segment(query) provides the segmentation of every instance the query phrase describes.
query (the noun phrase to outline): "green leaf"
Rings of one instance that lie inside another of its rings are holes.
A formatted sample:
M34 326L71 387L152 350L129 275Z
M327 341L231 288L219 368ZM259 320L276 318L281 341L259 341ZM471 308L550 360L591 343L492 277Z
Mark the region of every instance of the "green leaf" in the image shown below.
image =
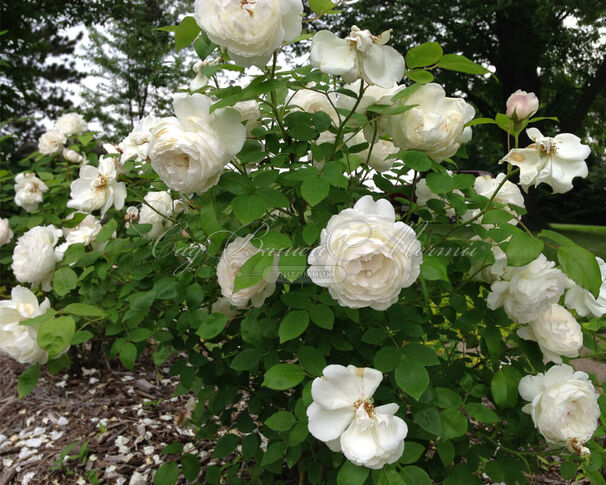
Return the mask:
M544 245L543 241L534 237L523 231L517 230L511 238L504 251L506 253L508 261L508 265L513 266L523 266L528 264L537 258L542 252Z
M397 154L398 158L402 159L406 166L414 170L421 172L427 171L431 168L433 164L431 159L426 153L414 150L408 150Z
M20 325L33 326L38 326L47 320L53 317L57 312L49 307L46 312L41 315L31 318L19 322Z
M283 254L285 255L280 255L278 264L281 275L289 281L293 282L299 278L302 277L307 267L307 259L306 255L291 255Z
M403 355L416 363L425 366L439 365L439 359L434 349L426 345L414 342L406 345L402 350Z
M480 403L469 402L465 406L468 415L480 422L488 424L498 423L500 419L496 413L491 409L484 405Z
M297 353L298 360L302 368L309 373L316 376L320 376L327 364L324 355L319 350L314 347L306 345L301 345L298 350Z
M455 448L452 442L441 439L437 445L437 449L440 459L445 467L450 466L455 456Z
M112 236L117 229L118 225L115 219L111 219L105 224L96 236L96 242L101 243L108 241Z
M119 355L120 360L126 369L133 370L137 355L137 348L133 343L129 342L125 342L121 347Z
M306 179L301 186L301 193L303 197L312 207L318 204L328 196L330 189L329 183L323 178L315 178L313 179Z
M309 325L309 317L306 311L295 310L290 312L285 316L280 325L279 330L280 344L296 338L302 334Z
M272 269L274 264L274 255L266 255L262 252L258 252L249 259L247 261L239 270L234 281L234 293L246 288L253 286L263 280L264 276L268 275Z
M260 237L251 239L251 242L254 246L260 249L284 249L292 247L292 243L291 239L287 236L278 232L274 231L269 231Z
M70 345L75 334L75 321L70 317L66 316L62 316L57 318L53 318L43 322L39 329L37 339L39 346L48 352L51 359L62 352Z
M463 402L460 396L454 391L450 389L442 387L436 387L435 390L435 397L434 401L437 406L444 409L448 409L450 408L457 409L462 406Z
M94 336L91 332L84 330L82 331L77 331L73 337L71 345L79 345L92 339Z
M221 459L226 457L234 451L239 443L240 440L239 437L232 433L227 433L219 439L216 444L212 457L216 459Z
M405 449L400 462L404 464L410 464L414 463L419 460L425 450L424 446L418 443L411 441L407 440L405 444Z
M329 0L308 0L312 11L317 14L321 15L331 11L336 5L336 4Z
M400 350L392 346L388 346L380 349L375 355L373 361L374 367L384 373L392 371L402 358L402 354Z
M398 386L417 401L423 393L429 384L429 376L425 367L415 362L405 358L396 368L395 371L395 380Z
M442 280L448 282L449 280L446 264L437 256L429 256L425 255L423 258L423 262L421 266L421 274L423 278L428 281L433 281Z
M599 295L602 282L599 265L594 255L589 251L584 248L576 246L563 246L558 249L558 261L563 270L573 281L589 291L597 299Z
M313 118L311 114L300 111L295 111L287 115L284 119L284 124L287 126L289 134L296 140L303 141L309 141L313 140L318 136L318 132L312 127L313 123Z
M494 402L497 406L505 408L515 407L518 399L518 384L521 376L519 374L513 367L505 367L496 373L491 381L491 390Z
M157 29L162 31L173 32L175 33L175 46L178 51L190 45L196 38L201 31L194 18L190 16L186 16L178 25L161 27Z
M52 285L54 290L59 296L63 296L67 295L70 291L76 288L78 283L78 278L75 272L71 268L67 267L61 267L54 272Z
M18 380L18 395L19 399L22 399L30 394L36 386L39 378L40 372L40 365L36 364L27 368L20 376Z
M451 54L447 54L442 57L438 63L438 67L449 70L471 74L481 75L483 74L490 73L490 71L482 66L472 61L463 55Z
M196 480L201 471L200 461L198 457L191 454L183 454L181 457L181 462L183 474L187 480L192 481Z
M174 485L177 481L179 472L177 462L169 462L162 465L156 472L154 478L154 485Z
M401 471L401 476L405 479L406 484L423 485L431 485L432 482L429 476L424 470L419 467L415 466L406 466Z
M309 310L311 319L313 323L320 327L328 330L332 330L334 322L334 315L332 311L328 306L321 304L315 304Z
M416 424L426 431L437 436L442 436L442 424L439 411L434 406L425 406L417 408L413 412L413 419Z
M262 218L266 211L266 205L264 200L260 196L254 195L241 195L234 198L231 205L234 213L239 220L245 225L253 221Z
M466 123L465 127L466 126L472 126L488 124L496 124L495 120L491 118L476 118Z
M406 66L410 69L420 67L430 66L438 62L443 57L443 51L439 44L435 42L426 42L409 50L406 55Z
M345 461L341 467L337 475L337 485L363 485L368 477L370 470L364 467L359 467L355 465L349 461Z
M194 48L200 59L204 60L212 53L216 46L209 40L207 34L202 30L197 38L194 43Z
M383 468L380 475L378 485L406 485L405 481L395 469ZM406 452L406 446L404 451Z
M203 339L211 339L215 337L221 333L225 327L227 323L227 316L222 313L212 313L202 322L197 331L196 334Z
M267 419L264 423L272 430L280 432L284 432L290 430L296 422L296 418L294 417L292 413L285 411L278 411Z
M276 364L265 373L264 379L262 385L271 389L278 390L285 390L296 386L305 378L305 374L301 368L294 364Z
M261 466L265 466L274 463L281 458L284 452L286 447L285 443L281 441L277 441L272 443L268 446L264 456L261 462Z
M431 173L426 176L426 180L427 184L431 191L437 194L446 193L453 191L454 186L454 180L451 175L436 173Z
M424 70L415 70L407 72L407 77L413 81L420 84L426 84L433 81L434 77L432 73L428 71Z
M443 431L442 432L442 439L446 440L455 438L466 435L468 425L468 421L465 415L456 409L451 408L445 410L440 413Z
M82 303L72 303L63 308L64 312L79 316L83 316L100 317L105 315L104 311L93 305Z
M80 224L83 221L87 214L83 213L74 212L71 218L62 220L62 224L61 224L63 228L74 228Z
M235 356L230 365L231 368L237 371L247 371L256 368L260 360L260 352L253 348L244 350Z

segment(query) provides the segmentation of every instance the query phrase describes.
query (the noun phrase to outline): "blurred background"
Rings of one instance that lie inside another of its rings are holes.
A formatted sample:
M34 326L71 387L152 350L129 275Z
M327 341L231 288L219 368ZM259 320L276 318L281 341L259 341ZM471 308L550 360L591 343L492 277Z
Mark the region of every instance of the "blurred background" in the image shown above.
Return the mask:
M575 190L554 197L544 188L532 190L526 201L529 213L537 215L530 223L534 228L553 223L606 225L606 3L602 0L358 0L339 3L340 15L327 15L303 25L310 33L325 27L345 35L353 24L377 34L392 28L391 44L402 53L425 41L438 41L446 53L460 53L491 69L497 77L469 76L441 70L435 78L451 96L461 96L476 107L476 117L491 117L504 110L507 97L517 89L535 92L542 103L538 116L557 116L560 122L544 121L537 125L544 134L574 133L592 148L587 179L575 179ZM155 30L159 27L173 24L193 9L193 0L0 0L0 161L14 163L36 150L38 137L63 111L79 111L107 140L120 141L138 120L151 112L168 116L172 93L188 85L196 57L192 47L176 53L171 33ZM497 126L484 125L474 128L474 140L467 146L468 158L460 162L461 169L500 171L497 162L506 151L505 140ZM307 49L305 43L296 50L287 49L286 54L294 62L304 63Z

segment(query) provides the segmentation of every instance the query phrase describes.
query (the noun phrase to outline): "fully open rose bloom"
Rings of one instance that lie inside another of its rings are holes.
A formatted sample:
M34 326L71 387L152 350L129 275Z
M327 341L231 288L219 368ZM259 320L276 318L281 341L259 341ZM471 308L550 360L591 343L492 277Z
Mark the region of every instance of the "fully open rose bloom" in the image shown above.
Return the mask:
M61 132L57 130L49 130L40 137L38 144L38 149L42 154L47 155L54 155L63 151L64 145L66 141L65 135Z
M355 465L376 469L381 469L384 465L396 462L401 456L404 450L404 440L408 431L406 423L395 415L399 408L395 403L374 407L372 397L383 378L382 373L372 368L358 368L353 366L329 365L323 371L323 376L313 381L311 391L313 401L307 410L309 432L316 438L326 443L332 451L343 453Z
M88 165L81 166L79 174L79 178L72 182L70 195L71 199L67 202L67 207L76 209L85 212L92 212L100 209L102 217L112 205L117 210L121 210L124 205L126 194L126 188L124 182L118 182L115 162L112 157L101 157L99 160L99 167Z
M405 69L405 62L403 56L392 47L386 45L389 40L391 31L386 31L378 36L373 35L367 30L363 30L353 26L348 37L342 39L331 32L326 30L316 33L313 38L310 57L311 65L318 68L324 73L341 76L346 83L352 83L360 78L369 84L390 88L402 79Z
M95 240L102 228L102 224L97 218L92 215L87 215L75 228L63 228L63 234L66 240L66 241L58 246L55 251L59 259L62 260L65 252L71 244L82 244L86 246L90 245L94 248L98 247ZM72 213L68 219L72 219L73 215Z
M331 296L338 301L340 305L352 308L370 307L377 310L385 310L397 301L401 290L412 285L419 275L422 261L421 246L413 229L404 223L395 221L395 212L391 204L386 200L373 201L372 196L368 195L363 197L351 208L331 217L326 228L322 230L320 246L315 248L308 257L309 268L308 273L313 282L320 286L328 288Z
M408 105L418 105L403 113L388 117L387 130L392 137L396 145L402 149L412 149L425 152L433 159L438 162L454 155L463 143L467 142L471 139L472 133L470 127L465 127L466 123L473 119L475 112L473 107L460 98L447 98L444 90L439 84L429 83L422 86L409 96L399 102Z
M529 340L536 341L545 357L549 360L555 363L562 363L561 356L572 357L577 357L583 344L583 335L581 327L574 317L563 307L556 303L554 303L526 327L520 329L516 332L520 337Z
M159 191L155 192L149 192L144 198L146 204L143 204L139 212L139 224L152 224L151 230L145 234L150 237L158 237L167 231L173 224L169 218L183 210L184 206L183 202L179 201L173 201L169 193L165 191Z
M249 301L256 307L260 307L268 296L274 292L277 278L277 269L275 263L264 272L262 280L250 287L234 292L234 285L236 276L241 267L252 257L259 252L258 248L251 244L252 235L245 237L238 237L228 244L224 250L217 267L217 274L218 282L221 288L222 294L234 307L244 307L248 305Z
M232 109L219 109L210 114L211 99L201 94L188 95L179 93L174 96L173 104L176 117L161 118L151 130L152 135L148 153L152 167L169 188L188 194L193 193L202 193L217 184L226 164L242 149L247 131L240 121L240 113Z
M576 311L580 316L585 317L591 314L598 318L606 314L606 263L601 257L596 257L600 269L602 281L599 294L597 299L587 290L571 281L570 286L565 295L565 302L566 306Z
M146 161L151 135L150 129L158 122L158 118L152 116L148 116L143 118L136 124L131 132L119 145L120 150L122 151L121 158L121 162L123 163L130 160L135 160L141 162Z
M16 205L20 206L28 212L32 212L37 209L39 204L43 201L43 193L47 192L48 188L45 183L41 180L33 173L19 173L15 178L15 186L14 184L15 196L14 201Z
M38 327L32 326L20 325L21 321L44 314L51 307L47 297L40 305L35 295L28 289L21 286L17 286L11 290L11 300L0 301L0 351L6 352L10 357L24 364L45 364L48 359L48 353L40 348L37 342Z
M491 292L487 297L487 307L493 310L503 306L509 318L520 323L528 323L536 319L563 295L566 285L566 277L560 270L555 268L555 263L547 260L542 253L538 258L527 265L520 267L507 267L500 280L495 281L491 286Z
M9 220L4 218L0 218L0 246L7 244L13 238L13 233L11 229L10 230Z
M75 113L70 113L60 116L55 124L55 129L63 134L67 137L83 132L87 129L87 125L82 115Z
M31 229L22 235L17 241L13 254L13 259L12 268L16 278L20 282L35 285L40 284L44 291L50 291L53 274L58 258L55 252L55 247L62 234L61 230L52 225L46 226L38 226Z
M211 41L220 46L226 48L231 58L239 65L244 67L255 65L262 68L268 63L274 52L285 42L291 42L301 34L303 6L301 0L195 0L195 18L201 29L205 31Z
M506 116L515 121L528 119L538 111L539 105L539 101L534 93L528 93L522 90L518 90L508 97L506 104Z
M570 191L573 187L572 181L574 177L585 178L588 174L588 169L585 160L589 155L591 151L588 145L582 144L580 138L572 134L566 133L557 135L553 138L543 136L537 128L528 128L525 133L534 142L525 149L512 149L502 160L516 166L520 167L520 184L526 192L530 186L536 187L541 183L545 183L551 186L554 193L564 193Z
M597 427L600 410L597 402L599 395L595 390L586 373L577 371L567 364L552 366L545 374L541 373L535 376L524 376L519 383L519 392L522 398L530 402L521 409L530 415L536 427L549 443L556 446L568 446L573 449L575 442L583 443L590 440Z

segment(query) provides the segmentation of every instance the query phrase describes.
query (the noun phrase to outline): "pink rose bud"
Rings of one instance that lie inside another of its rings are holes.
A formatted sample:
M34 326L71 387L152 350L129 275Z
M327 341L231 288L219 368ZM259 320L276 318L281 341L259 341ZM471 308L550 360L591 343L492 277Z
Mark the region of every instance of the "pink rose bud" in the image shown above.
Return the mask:
M515 121L528 119L536 113L539 107L539 101L534 93L528 93L521 90L516 90L508 99L506 105L507 108L506 113L507 117Z

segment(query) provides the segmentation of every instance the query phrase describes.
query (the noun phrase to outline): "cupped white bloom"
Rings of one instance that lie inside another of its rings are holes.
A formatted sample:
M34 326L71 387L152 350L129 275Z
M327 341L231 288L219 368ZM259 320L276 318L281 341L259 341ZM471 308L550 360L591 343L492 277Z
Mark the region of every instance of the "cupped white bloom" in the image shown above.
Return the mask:
M391 141L379 139L368 149L360 153L362 160L368 159L369 165L378 172L383 172L391 169L393 165L398 159L390 156L400 151ZM370 158L367 157L370 152Z
M210 114L211 99L201 94L187 95L179 93L175 95L173 105L177 117L161 118L151 130L152 135L148 153L153 169L169 188L185 193L202 193L217 184L226 164L242 149L247 131L240 121L240 115L235 109L219 109Z
M531 117L538 111L539 105L539 101L537 97L533 92L529 93L521 90L517 90L507 99L506 106L506 116L515 121L527 119Z
M83 163L85 159L77 152L73 150L66 148L64 148L62 154L63 158L67 161L71 163L79 164Z
M205 31L211 41L220 46L226 48L231 58L239 65L245 67L255 65L262 68L268 63L274 52L285 42L291 42L301 34L303 6L301 0L195 0L195 19L201 29Z
M151 128L157 124L159 119L153 116L147 116L138 121L138 122L130 133L119 145L122 154L120 159L122 163L131 160L142 162L146 161L151 137Z
M45 155L54 155L59 153L63 150L66 139L65 135L61 132L57 130L49 130L40 137L38 144L38 148L39 152Z
M503 205L505 210L509 211L514 216L508 223L517 225L521 217L516 211L508 206L511 204L525 209L524 198L518 186L506 179L506 174L500 172L496 178L486 175L477 177L474 184L474 189L477 194L490 199L496 191L493 202Z
M552 362L560 364L562 360L561 356L572 357L577 357L583 344L583 337L582 328L568 310L556 303L554 303L546 310L540 314L538 318L530 323L529 326L518 329L517 334L522 338L528 340L536 341L545 357Z
M590 440L597 427L600 410L597 402L599 395L595 390L586 373L577 371L567 364L552 366L545 374L541 373L535 376L528 375L521 379L518 390L522 398L530 402L521 409L531 416L536 427L550 444L556 446L567 446L571 441L583 443Z
M388 118L387 130L392 137L396 145L402 149L412 149L425 152L433 159L438 162L454 155L462 144L471 139L471 128L464 125L473 119L475 112L473 107L460 98L447 98L444 90L440 85L433 83L422 85L414 93L397 102L406 105L418 105L405 112Z
M323 371L323 376L313 381L311 392L313 401L307 410L309 432L316 438L326 443L333 452L341 451L354 464L374 469L379 469L398 460L404 451L404 440L407 434L407 424L394 414L399 410L397 404L388 404L374 408L372 397L383 377L380 371L370 368L357 368L353 366L329 365Z
M566 277L560 270L555 268L555 263L549 260L541 253L538 258L527 265L520 267L507 267L500 280L495 281L491 286L491 292L487 297L487 307L493 310L503 306L509 318L520 323L528 323L536 319L563 295L566 287Z
M520 168L520 184L526 192L530 186L536 187L541 183L545 183L551 186L554 193L564 193L569 191L574 187L572 182L575 177L585 178L588 174L588 169L585 160L591 153L589 146L582 144L580 138L572 134L565 133L557 135L553 138L543 136L537 128L529 128L525 131L533 143L524 149L512 149L502 160Z
M82 115L75 113L68 113L58 118L55 124L55 129L63 134L67 137L83 132L87 129L87 124Z
M11 229L10 230L9 220L4 218L0 218L0 246L7 244L13 238L13 233Z
M149 192L144 198L145 204L142 205L138 215L140 224L152 224L151 230L145 234L149 237L155 238L165 233L173 224L170 219L184 208L182 201L173 201L169 193L165 191L160 191L156 192Z
M405 69L405 62L403 56L392 47L386 45L389 40L391 31L386 31L378 36L374 36L367 30L361 30L357 26L353 26L348 37L341 39L331 32L326 30L318 32L313 36L310 58L311 64L327 74L338 75L347 83L352 83L360 78L370 84L386 88L390 88L402 79Z
M320 245L309 254L308 261L310 265L308 274L315 284L328 288L331 296L338 301L340 305L352 308L370 307L377 310L385 310L397 301L402 288L410 287L419 276L422 259L421 246L413 229L404 223L395 221L395 212L389 201L381 199L375 202L370 195L363 197L351 208L331 217L326 228L322 230Z
M249 100L236 103L233 108L240 113L240 121L245 124L247 136L251 136L253 130L261 125L261 119L262 115L260 109L260 105L258 101L254 100Z
M95 240L96 237L102 228L102 224L97 218L92 215L87 215L75 228L63 228L63 236L65 237L66 241L58 246L55 251L59 259L62 260L65 252L70 245L75 244L82 244L85 246L91 245L95 250L98 246ZM72 219L75 214L71 214L67 219Z
M338 115L334 107L337 101L336 97L333 92L324 94L310 89L300 89L294 93L290 99L289 105L294 108L309 113L323 112L327 114L335 124L338 123Z
M31 229L22 235L17 241L13 254L12 269L17 280L22 283L29 283L36 287L39 283L44 291L50 291L52 278L56 264L58 260L54 250L59 238L62 236L62 231L51 224L47 226L38 226Z
M507 266L507 258L506 254L495 241L489 239L485 241L486 245L490 245L490 248L495 261L487 267L485 261L480 261L473 266L469 271L471 275L476 274L475 279L489 283L492 283L499 279L504 273ZM475 236L470 240L475 241L480 241L483 239L478 236Z
M599 318L606 314L606 263L601 257L596 257L600 270L602 281L599 294L597 299L587 290L583 288L579 285L571 281L570 286L565 295L565 305L570 308L575 310L580 316L585 317L591 314Z
M117 210L121 210L124 205L126 194L126 187L124 183L117 181L116 161L111 157L101 157L99 160L99 167L87 165L80 166L79 178L72 182L70 188L71 190L70 195L71 199L67 202L67 207L72 208L89 213L100 209L102 217L112 205Z
M44 314L51 307L47 297L40 305L35 295L28 289L21 286L17 286L11 290L11 300L0 301L0 351L6 352L10 357L24 364L45 364L48 360L48 353L40 348L37 342L38 326L19 325L21 321Z
M252 257L261 250L250 243L253 236L250 235L246 237L237 237L226 246L217 266L217 274L218 282L221 288L222 294L229 302L232 305L239 308L247 306L249 302L256 307L260 307L268 296L270 296L275 290L275 284L278 275L275 257L273 266L265 268L262 280L250 287L234 292L235 279L238 272L243 265Z
M38 206L43 200L43 193L47 192L48 188L45 183L41 180L33 173L19 173L15 178L15 186L14 184L15 196L14 201L16 205L20 206L28 212L32 212L37 210Z

